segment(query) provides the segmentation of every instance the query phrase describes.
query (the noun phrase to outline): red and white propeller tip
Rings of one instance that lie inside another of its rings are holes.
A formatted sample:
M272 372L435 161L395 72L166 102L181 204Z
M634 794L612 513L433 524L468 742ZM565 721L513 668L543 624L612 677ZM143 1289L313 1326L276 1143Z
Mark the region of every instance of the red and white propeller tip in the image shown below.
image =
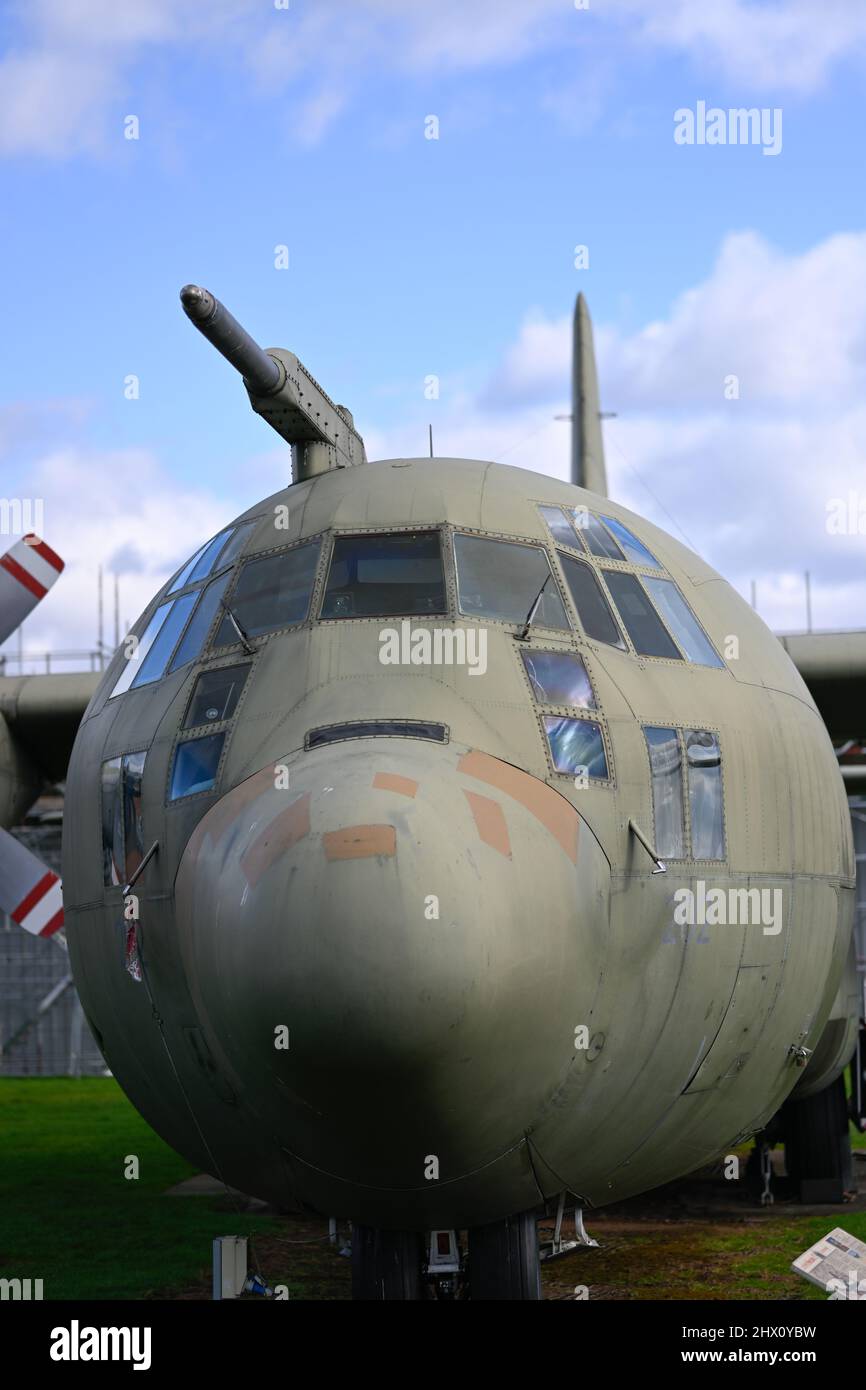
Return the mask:
M34 534L29 534L18 540L0 559L0 644L14 632L50 589L64 568L64 562L51 547Z

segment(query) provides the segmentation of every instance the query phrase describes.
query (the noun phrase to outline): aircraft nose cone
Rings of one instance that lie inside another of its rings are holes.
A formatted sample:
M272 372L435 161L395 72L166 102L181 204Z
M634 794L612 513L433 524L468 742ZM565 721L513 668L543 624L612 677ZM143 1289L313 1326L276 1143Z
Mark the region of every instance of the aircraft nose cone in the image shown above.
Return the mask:
M266 768L228 793L203 819L187 847L176 884L176 914L193 998L212 1049L238 1089L293 1160L361 1185L405 1189L423 1184L430 1158L435 1158L441 1180L460 1177L494 1161L521 1138L560 1086L574 1060L575 1028L586 1023L603 960L608 920L609 869L599 845L572 805L552 787L496 758L455 746L392 738L346 742L305 752L284 766Z

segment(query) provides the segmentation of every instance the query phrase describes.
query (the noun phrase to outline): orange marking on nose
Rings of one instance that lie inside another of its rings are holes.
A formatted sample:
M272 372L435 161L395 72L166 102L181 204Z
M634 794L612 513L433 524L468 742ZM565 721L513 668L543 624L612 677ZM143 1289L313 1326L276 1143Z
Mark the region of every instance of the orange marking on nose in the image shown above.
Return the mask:
M396 831L393 825L358 825L324 833L322 837L326 857L329 861L375 857L393 857L396 852Z
M286 851L290 849L300 840L308 835L310 830L310 792L306 792L277 814L273 819L257 836L244 853L240 862L242 870L250 886L256 886L269 867Z
M511 845L506 821L501 806L491 799L465 789L464 793L471 809L479 835L482 841L506 857L511 858Z
M460 757L458 770L503 792L522 805L554 836L573 863L577 862L580 818L577 812L565 798L537 778L488 754L474 750Z
M372 784L373 788L390 790L410 798L414 798L419 788L419 783L413 779L396 774L384 772L378 772L374 777Z

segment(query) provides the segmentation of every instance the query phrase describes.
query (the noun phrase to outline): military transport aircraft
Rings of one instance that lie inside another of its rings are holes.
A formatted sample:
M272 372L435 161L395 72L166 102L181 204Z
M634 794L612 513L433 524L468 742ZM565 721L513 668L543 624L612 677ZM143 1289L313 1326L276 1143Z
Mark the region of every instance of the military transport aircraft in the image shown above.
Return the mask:
M852 1055L861 1005L849 970L855 872L847 798L830 738L810 692L782 645L730 585L687 547L608 498L591 327L583 297L576 305L572 482L470 458L401 458L369 462L349 410L334 403L291 352L260 349L209 291L187 285L180 295L188 317L241 373L253 407L292 448L292 482L208 538L151 601L103 675L0 681L0 812L10 826L47 779L61 777L77 724L66 785L62 888L70 959L88 1023L115 1076L148 1122L188 1159L247 1193L352 1220L354 1296L403 1300L458 1289L476 1299L540 1297L536 1213L573 1193L579 1209L608 1203L696 1169L765 1127L790 1094L826 1096ZM13 865L2 842L3 906L33 895L41 865ZM848 647L848 679L863 645Z

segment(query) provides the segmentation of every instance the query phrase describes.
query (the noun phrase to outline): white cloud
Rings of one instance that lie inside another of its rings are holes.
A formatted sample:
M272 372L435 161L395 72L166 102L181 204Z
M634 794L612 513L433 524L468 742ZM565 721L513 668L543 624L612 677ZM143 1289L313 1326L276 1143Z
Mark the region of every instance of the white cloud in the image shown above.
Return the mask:
M827 532L828 504L854 490L866 501L863 442L866 436L866 235L833 236L799 255L786 255L752 232L727 236L708 278L675 299L665 317L630 334L605 323L595 326L603 407L619 414L604 426L611 495L693 546L746 596L755 578L761 614L776 628L800 628L805 622L803 571L812 573L815 626L866 626L866 537ZM572 315L547 320L535 311L528 315L487 386L474 397L443 398L435 428L436 452L492 459L567 477L568 426L552 417L568 411ZM378 440L372 454L419 454L421 420ZM730 372L740 377L740 399L725 400L722 383Z
M648 4L643 0L611 0L612 9L630 17L641 39L689 56L706 74L717 73L749 85L766 86L776 91L812 92L824 83L831 69L841 60L862 62L866 48L866 10L848 0L822 0L818 7L813 0L775 0L771 4L749 0L718 0L697 4L692 0L665 0L665 4Z
M834 235L801 255L783 253L753 231L728 235L708 279L678 296L666 317L630 335L603 326L595 332L604 395L612 407L704 404L715 407L723 403L727 377L736 375L742 404L788 402L805 412L861 397L866 389L866 233ZM488 390L490 403L524 403L555 395L570 362L571 315L548 319L537 313L529 315Z
M251 90L295 88L297 106L289 126L307 143L319 139L351 101L360 101L370 84L390 75L440 77L513 67L537 55L574 52L574 77L561 87L547 86L538 98L543 107L579 130L594 119L618 69L624 82L636 62L645 67L647 51L679 55L709 81L730 80L776 92L811 93L824 85L839 62L862 63L866 49L866 10L848 0L792 0L770 5L751 0L715 0L712 5L683 0L648 5L645 0L610 0L583 13L564 0L437 0L311 0L283 10L251 0L134 0L29 0L9 12L19 31L0 63L0 153L29 153L52 157L105 148L111 131L119 132L123 102L134 90L135 65L158 51L203 53L245 75Z
M97 636L97 576L100 563L105 571L105 641L113 641L113 571L120 575L121 623L132 623L172 572L205 540L256 499L221 499L204 488L177 485L150 452L136 449L98 451L72 446L45 452L26 468L26 485L31 496L44 498L44 538L60 553L67 566L51 590L23 626L24 652L94 650ZM8 654L17 652L17 635L3 648ZM6 550L13 540L5 538L0 550Z

